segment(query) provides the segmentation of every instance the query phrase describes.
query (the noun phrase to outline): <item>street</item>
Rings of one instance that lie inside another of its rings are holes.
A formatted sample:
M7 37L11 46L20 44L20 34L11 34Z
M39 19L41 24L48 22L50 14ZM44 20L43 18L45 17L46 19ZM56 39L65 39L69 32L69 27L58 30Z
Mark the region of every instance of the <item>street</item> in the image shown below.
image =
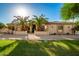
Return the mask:
M11 39L24 40L30 39L31 41L31 39L34 40L78 40L79 39L79 35L45 35L33 34L27 34L29 35L25 34L0 34L0 39Z

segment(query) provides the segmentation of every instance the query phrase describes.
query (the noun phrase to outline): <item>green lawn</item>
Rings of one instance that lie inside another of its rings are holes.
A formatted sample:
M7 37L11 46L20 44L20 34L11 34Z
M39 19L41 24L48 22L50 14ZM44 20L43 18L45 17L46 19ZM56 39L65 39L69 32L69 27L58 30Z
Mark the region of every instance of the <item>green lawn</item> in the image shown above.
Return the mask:
M42 56L55 55L60 56L58 55L62 56L66 55L70 56L68 55L74 55L74 56L78 55L79 57L79 40L57 40L59 41L51 40L52 41L41 40L43 41L39 40L40 41L32 40L0 40L0 55L3 56L7 56L5 55L12 56L28 56L26 55L31 56Z

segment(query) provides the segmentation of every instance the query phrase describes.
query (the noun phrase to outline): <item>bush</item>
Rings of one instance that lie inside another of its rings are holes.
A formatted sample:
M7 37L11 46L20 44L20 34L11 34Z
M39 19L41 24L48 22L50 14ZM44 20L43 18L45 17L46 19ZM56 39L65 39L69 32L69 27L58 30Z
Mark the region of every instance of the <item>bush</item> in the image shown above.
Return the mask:
M66 33L68 35L71 33Z
M56 33L49 33L49 35L56 35Z

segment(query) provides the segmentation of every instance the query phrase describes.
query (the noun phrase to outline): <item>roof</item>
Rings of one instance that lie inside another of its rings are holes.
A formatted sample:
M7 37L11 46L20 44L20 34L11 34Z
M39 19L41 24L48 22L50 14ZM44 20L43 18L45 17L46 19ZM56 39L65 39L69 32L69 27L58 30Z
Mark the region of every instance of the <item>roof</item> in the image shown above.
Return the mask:
M71 22L49 22L45 24L48 25L55 24L60 25L73 25L75 23Z

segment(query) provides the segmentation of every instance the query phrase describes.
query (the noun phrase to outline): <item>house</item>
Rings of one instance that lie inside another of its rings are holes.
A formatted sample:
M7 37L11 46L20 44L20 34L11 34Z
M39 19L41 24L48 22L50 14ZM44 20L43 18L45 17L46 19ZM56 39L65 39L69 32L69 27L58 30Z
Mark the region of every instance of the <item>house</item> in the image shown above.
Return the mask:
M73 34L73 32L72 28L74 27L74 23L70 22L47 22L49 23L45 24L45 27L49 33L50 34Z
M50 34L73 34L73 30L72 30L74 27L74 23L70 22L49 22L45 24L44 23L41 27L41 30L40 31L45 31L49 33ZM16 31L21 31L21 26L19 25L14 27L16 28ZM39 28L34 24L35 26L33 27L36 27L36 31L39 31L37 29ZM30 30L32 30L31 27ZM26 26L25 28L27 28Z

